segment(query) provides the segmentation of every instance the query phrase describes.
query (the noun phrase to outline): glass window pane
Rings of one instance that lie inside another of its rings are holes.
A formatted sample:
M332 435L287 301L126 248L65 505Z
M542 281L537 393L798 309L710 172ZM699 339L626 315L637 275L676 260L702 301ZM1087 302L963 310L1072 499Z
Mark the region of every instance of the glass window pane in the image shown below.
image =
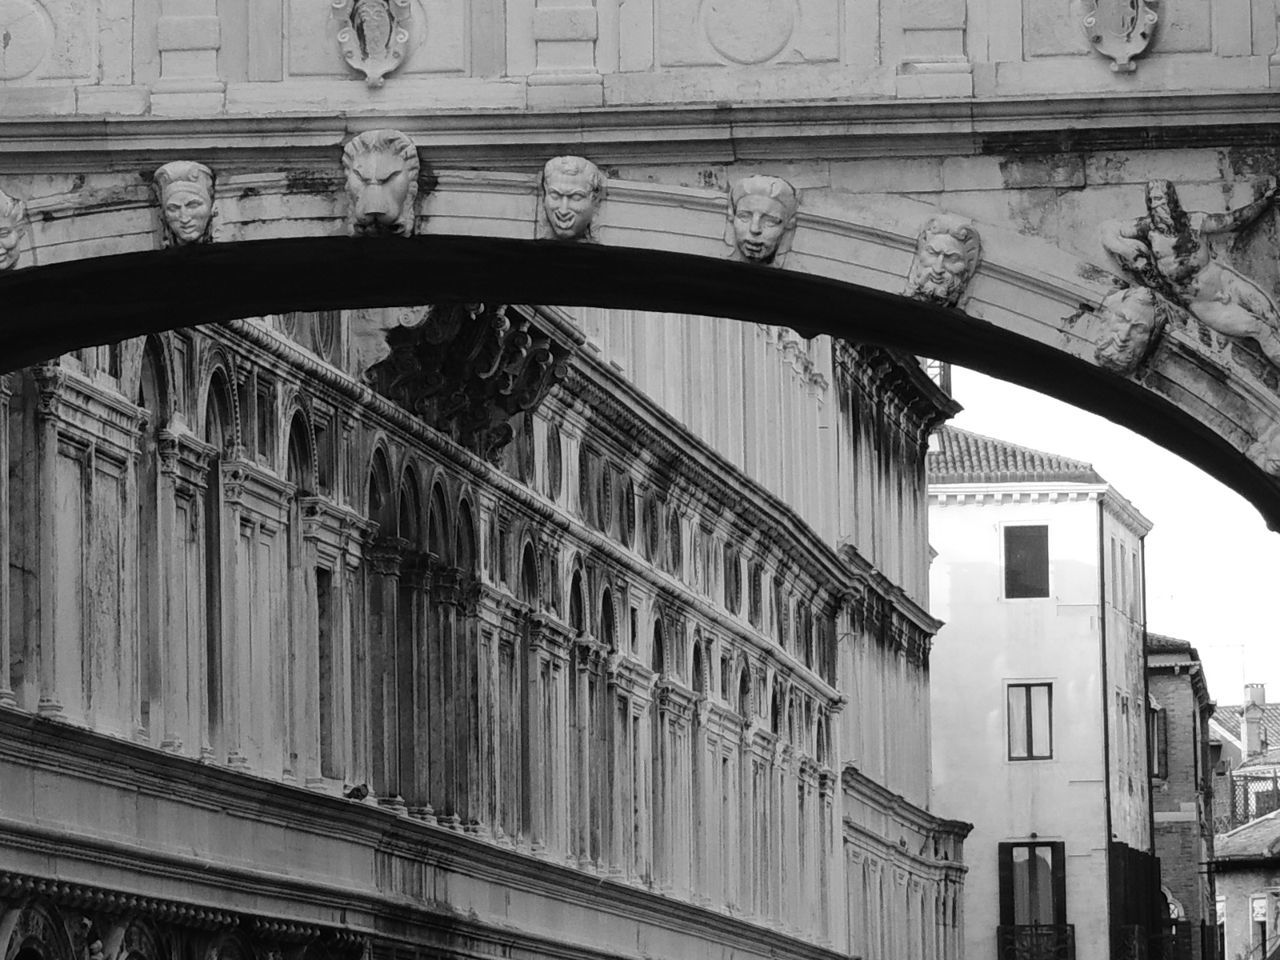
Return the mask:
M1054 924L1052 864L1052 848L1046 845L1039 845L1032 848L1033 855L1030 859L1031 875L1032 901L1030 907L1031 918L1028 922L1036 924Z
M1012 850L1012 871L1014 918L1014 924L1030 924L1032 895L1031 888L1030 849L1025 846L1015 846Z
M1037 757L1049 757L1052 753L1050 704L1050 685L1046 684L1030 686L1031 702L1031 727L1032 733L1031 754Z
M1047 539L1047 525L1033 526L1013 526L1004 528L1005 550L1005 596L1010 598L1049 597L1049 581Z
M1009 755L1011 759L1027 758L1027 728L1026 687L1022 685L1009 685L1008 690L1008 723Z

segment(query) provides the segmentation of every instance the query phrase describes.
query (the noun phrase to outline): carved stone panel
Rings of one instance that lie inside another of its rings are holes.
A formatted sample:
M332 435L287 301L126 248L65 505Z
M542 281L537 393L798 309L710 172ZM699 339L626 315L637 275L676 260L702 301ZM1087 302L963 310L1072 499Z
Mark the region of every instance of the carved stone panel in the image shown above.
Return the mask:
M469 0L408 0L408 18L401 24L408 34L402 60L387 77L389 81L414 75L466 72L469 63L468 34ZM287 0L288 42L284 53L286 72L291 77L318 76L362 78L363 74L346 59L337 35L343 28L343 22L332 3L317 5L315 0ZM326 7L335 11L333 16L328 15ZM345 0L344 7L351 6L350 0Z
M833 61L839 58L842 21L838 4L833 0L660 0L657 11L659 60L667 66L752 65L771 63L813 63Z
M409 24L413 13L411 0L332 0L333 16L337 24L336 39L343 57L349 66L363 74L369 86L381 86L386 75L401 66L405 60L410 38Z
M1095 50L1112 61L1111 69L1118 72L1131 72L1137 68L1132 59L1145 51L1153 38L1158 17L1148 0L1082 0L1083 13L1082 24L1086 37Z

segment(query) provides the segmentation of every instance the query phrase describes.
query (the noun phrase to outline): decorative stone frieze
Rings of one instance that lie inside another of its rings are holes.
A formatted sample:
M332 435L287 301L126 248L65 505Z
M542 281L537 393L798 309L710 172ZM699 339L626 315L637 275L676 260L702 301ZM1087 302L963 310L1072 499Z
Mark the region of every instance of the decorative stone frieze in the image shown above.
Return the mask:
M214 213L214 174L208 166L194 161L180 160L167 163L156 170L153 178L160 206L162 228L162 242L164 246L184 246L195 243L208 243L212 238L212 224Z
M981 262L982 252L980 236L970 221L952 214L940 213L928 219L918 233L915 253L909 272L904 294L914 299L949 307L957 307L965 296L968 286Z
M381 129L363 132L352 138L345 146L342 157L348 201L348 231L353 236L387 235L411 236L415 228L420 165L416 147L411 139L397 130Z
M738 180L730 187L724 240L731 247L733 259L754 263L783 266L791 246L797 220L799 197L795 188L787 181L777 177L756 175Z
M1111 69L1116 72L1132 72L1137 68L1133 60L1147 49L1153 38L1158 18L1151 0L1080 0L1082 7L1081 22L1086 38L1097 52L1111 60Z
M413 10L412 0L332 0L331 22L337 27L335 37L343 58L350 67L364 75L367 84L371 87L382 87L386 76L402 65L407 56Z
M553 330L536 326L527 317L503 307L479 304L433 306L418 327L392 329L386 336L392 354L368 371L377 390L454 439L458 444L495 463L514 436L512 421L518 414L535 409L551 388L565 376L573 344Z
M21 257L21 244L26 234L27 224L25 203L0 190L0 271L11 270L17 266Z
M1187 310L1206 327L1227 338L1253 338L1272 365L1280 369L1280 312L1269 294L1230 265L1221 262L1210 247L1205 235L1237 232L1256 221L1273 203L1280 189L1275 177L1269 177L1252 203L1220 214L1184 210L1172 181L1154 180L1147 182L1145 196L1148 215L1134 219L1105 221L1101 228L1102 245L1132 279Z
M595 220L606 194L606 180L599 168L589 160L576 156L556 156L546 162L539 183L539 202L537 216L537 237L542 238L591 241L597 238Z

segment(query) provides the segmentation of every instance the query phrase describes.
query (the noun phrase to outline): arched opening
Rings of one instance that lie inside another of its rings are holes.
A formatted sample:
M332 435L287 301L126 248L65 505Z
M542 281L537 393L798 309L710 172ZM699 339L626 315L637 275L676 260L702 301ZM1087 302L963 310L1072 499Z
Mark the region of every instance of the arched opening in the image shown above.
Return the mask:
M454 554L457 568L467 577L474 577L477 571L477 558L475 526L470 505L466 500L461 500L458 510L457 533Z
M660 677L664 674L666 665L666 655L662 625L660 620L656 620L653 629L651 649L651 668L654 674Z
M518 598L532 607L537 608L539 599L539 580L537 563L532 543L526 541L522 554Z
M704 672L704 662L701 637L699 636L694 643L692 655L692 666L691 687L696 694L703 695L706 691L706 682Z
M581 572L575 569L572 576L569 595L569 626L576 635L581 635L586 631L585 606Z
M231 392L225 374L219 369L213 375L207 388L203 437L211 452L205 478L203 510L204 518L204 576L205 676L207 715L205 719L205 738L215 757L225 761L234 748L227 728L231 713L229 679L231 675L230 652L224 642L223 579L223 462L236 438Z
M744 665L740 670L736 707L737 711L742 718L747 719L751 716L751 683L749 669Z
M428 519L428 529L427 550L439 563L448 564L452 558L448 549L449 541L448 532L450 528L447 501L443 487L437 482L433 487L430 502L430 511Z
M599 638L605 645L608 650L612 651L616 649L616 624L614 608L611 591L607 587L603 592L601 604Z

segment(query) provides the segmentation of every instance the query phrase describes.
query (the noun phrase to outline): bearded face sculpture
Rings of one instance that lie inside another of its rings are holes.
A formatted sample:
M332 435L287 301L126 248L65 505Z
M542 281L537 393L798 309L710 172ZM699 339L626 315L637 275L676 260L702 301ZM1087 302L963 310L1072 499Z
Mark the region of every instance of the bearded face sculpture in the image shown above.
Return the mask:
M977 231L968 220L948 214L939 214L926 221L918 236L915 255L908 276L904 294L914 299L947 307L957 307L981 261L981 242Z
M752 176L739 181L731 187L725 242L732 247L734 259L752 263L781 265L790 248L797 220L799 200L795 188L784 179L768 176Z
M1122 375L1131 374L1147 354L1162 325L1162 318L1156 294L1144 287L1132 287L1113 292L1103 299L1095 315L1104 323L1093 354L1100 367Z
M213 174L209 167L193 161L173 161L162 166L155 172L154 182L158 191L164 226L164 244L169 247L210 241L210 226L213 214Z
M605 190L605 178L597 166L585 158L573 156L561 156L550 159L544 167L541 182L541 201L537 235L563 240L593 240L593 221L604 198Z
M9 270L17 266L20 258L20 245L26 231L26 209L24 203L0 191L0 271Z
M349 201L348 224L351 236L384 235L409 236L414 232L420 167L416 147L405 134L394 130L374 130L360 134L347 143L343 153L343 164Z

